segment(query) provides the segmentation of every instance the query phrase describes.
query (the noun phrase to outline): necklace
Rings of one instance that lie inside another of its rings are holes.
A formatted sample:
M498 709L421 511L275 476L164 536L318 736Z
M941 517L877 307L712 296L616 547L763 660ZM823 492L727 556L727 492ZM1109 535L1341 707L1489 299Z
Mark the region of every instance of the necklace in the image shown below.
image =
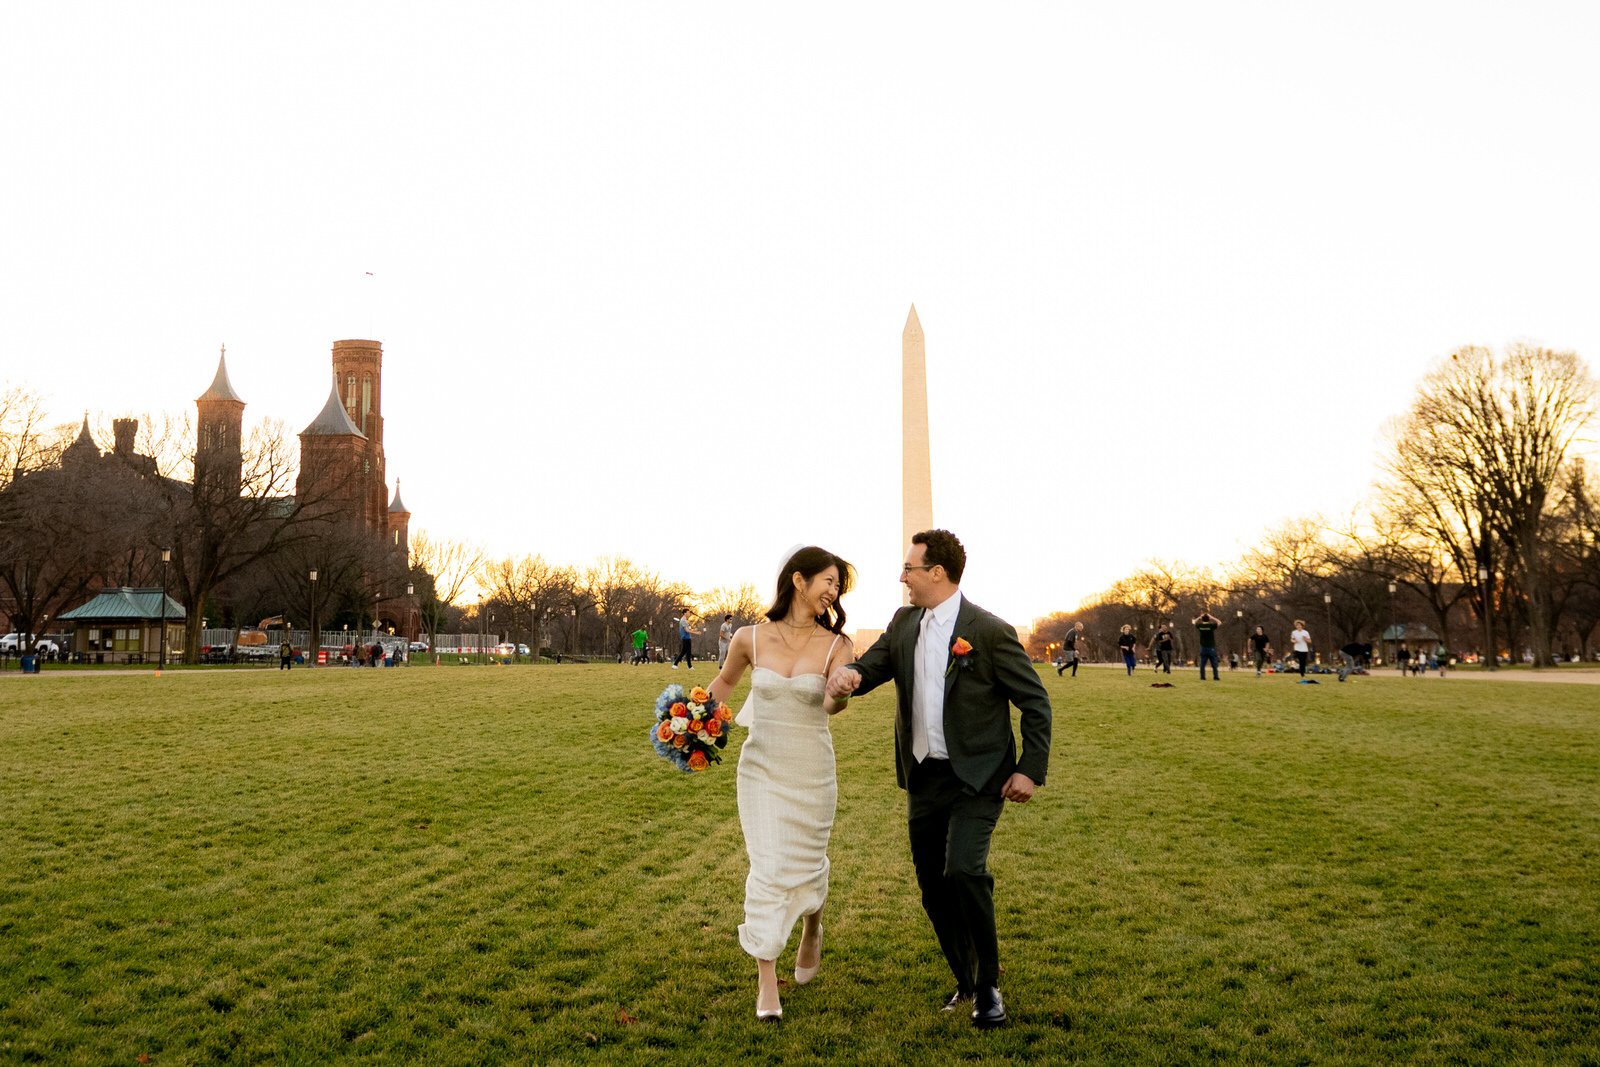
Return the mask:
M799 633L803 634L798 643L794 643L779 630L780 639L791 652L797 653L802 650L819 627L815 622L809 629L802 630L786 620L779 620L783 627L794 633Z

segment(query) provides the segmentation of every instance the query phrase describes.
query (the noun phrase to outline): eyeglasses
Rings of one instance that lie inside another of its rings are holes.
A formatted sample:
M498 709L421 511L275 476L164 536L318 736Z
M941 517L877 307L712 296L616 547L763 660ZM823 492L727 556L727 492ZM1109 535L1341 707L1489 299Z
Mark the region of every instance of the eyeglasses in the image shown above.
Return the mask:
M901 572L902 574L916 570L928 570L937 565L903 565Z

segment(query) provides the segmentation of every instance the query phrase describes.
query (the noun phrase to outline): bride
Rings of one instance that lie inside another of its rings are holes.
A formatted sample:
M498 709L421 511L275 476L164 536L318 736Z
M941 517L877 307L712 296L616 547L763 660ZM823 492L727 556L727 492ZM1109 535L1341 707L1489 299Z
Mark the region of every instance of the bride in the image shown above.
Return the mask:
M776 962L798 920L804 920L793 972L797 986L808 983L820 967L823 907L828 891L829 862L827 852L837 797L835 760L827 719L849 702L825 696L825 681L834 669L855 659L851 642L843 634L846 615L839 601L852 582L850 564L824 549L809 545L792 553L780 571L774 600L763 621L735 632L723 669L710 686L711 696L723 701L750 666L752 673L750 696L736 721L750 731L740 751L737 779L738 809L750 863L746 886L745 921L739 928L740 944L758 963L757 1019L781 1019Z

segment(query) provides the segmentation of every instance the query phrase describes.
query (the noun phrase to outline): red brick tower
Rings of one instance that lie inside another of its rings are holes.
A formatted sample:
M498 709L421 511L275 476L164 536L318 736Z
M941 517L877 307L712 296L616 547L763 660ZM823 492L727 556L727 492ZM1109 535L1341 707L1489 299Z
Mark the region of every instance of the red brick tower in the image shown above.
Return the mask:
M402 501L398 478L393 498L387 510L388 530L384 544L390 555L390 573L395 576L395 593L380 605L380 609L392 620L399 633L411 641L417 638L421 630L420 601L409 584L409 522L411 514ZM406 594L400 595L402 588Z
M370 447L366 438L348 416L339 396L339 383L336 379L321 413L300 433L300 465L295 494L308 506L323 514L337 512L348 518L364 520L368 529L379 533L382 524L374 525L367 507L370 460Z
M401 499L399 479L397 477L393 499L389 504L387 513L388 531L386 543L396 562L400 571L404 572L407 567L409 556L409 522L411 514Z
M362 513L370 529L382 533L386 527L387 501L381 396L382 344L372 340L348 339L333 342L332 361L336 388L347 416L363 436L365 443L360 477L364 481Z
M198 412L198 428L194 468L194 484L197 492L203 492L208 498L219 500L237 496L241 488L242 468L242 419L245 403L234 391L226 371L224 345L214 380L206 392L196 400Z

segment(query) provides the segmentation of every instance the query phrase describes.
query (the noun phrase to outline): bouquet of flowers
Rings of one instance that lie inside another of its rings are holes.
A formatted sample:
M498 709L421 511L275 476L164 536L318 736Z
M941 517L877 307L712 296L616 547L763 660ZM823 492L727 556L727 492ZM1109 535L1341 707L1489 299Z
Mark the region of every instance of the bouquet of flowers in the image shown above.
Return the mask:
M707 690L698 686L686 691L682 685L669 685L655 702L655 723L651 729L650 739L658 754L686 772L705 770L711 762L721 762L719 750L726 746L733 716L726 704L713 700Z

